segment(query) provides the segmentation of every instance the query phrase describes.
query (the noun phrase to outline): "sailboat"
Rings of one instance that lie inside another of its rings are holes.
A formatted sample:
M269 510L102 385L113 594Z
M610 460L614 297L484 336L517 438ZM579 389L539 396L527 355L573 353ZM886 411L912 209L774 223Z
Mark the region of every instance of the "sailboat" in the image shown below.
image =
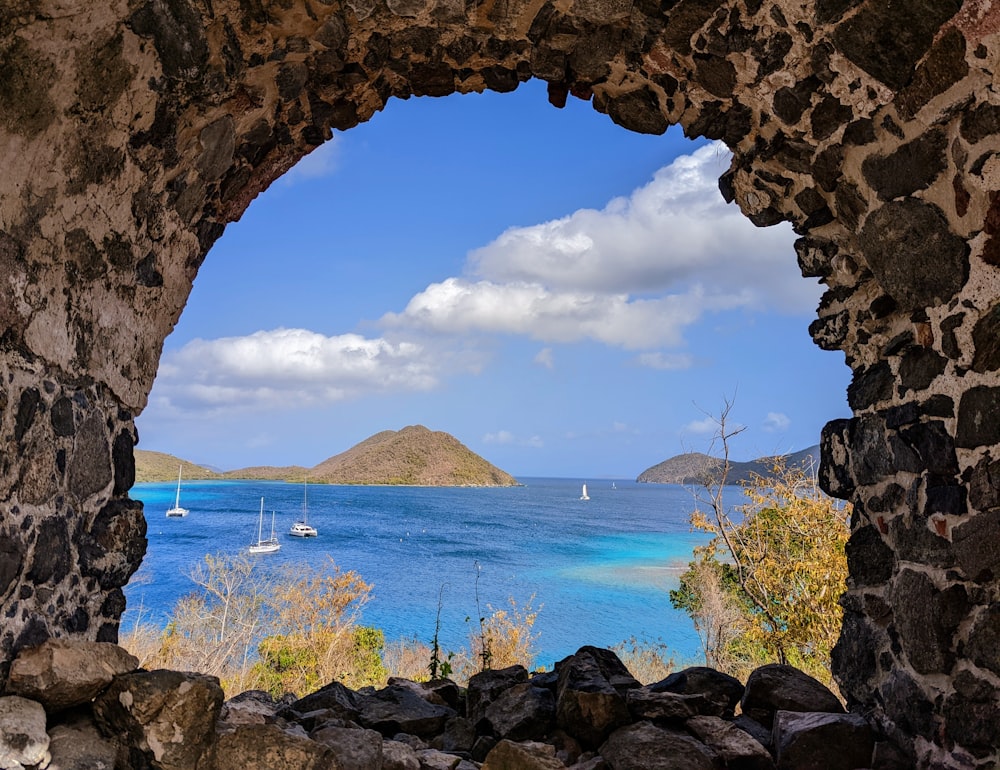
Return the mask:
M174 506L166 511L166 517L186 517L190 511L184 508L179 505L179 499L181 484L181 475L182 467L179 465L178 472L178 479Z
M249 545L249 553L253 554L272 553L280 550L280 544L276 537L274 527L274 513L272 510L271 534L269 538L265 540L262 536L263 515L264 505L264 499L262 496L261 501L257 543Z
M292 526L288 535L299 537L315 537L319 534L316 529L308 524L307 501L307 480L304 479L303 516L301 521L296 521Z
M580 500L590 500L587 490L587 485L583 483L582 488L582 492Z

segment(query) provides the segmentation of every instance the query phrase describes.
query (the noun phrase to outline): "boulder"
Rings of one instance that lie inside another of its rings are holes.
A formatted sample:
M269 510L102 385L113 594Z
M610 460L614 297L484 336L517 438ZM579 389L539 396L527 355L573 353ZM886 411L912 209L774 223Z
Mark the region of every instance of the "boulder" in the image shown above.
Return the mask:
M340 727L323 727L310 736L313 740L329 748L336 758L336 767L352 770L383 770L383 739L381 734L374 730Z
M501 740L491 751L482 765L482 770L565 770L565 765L555 757L555 748L548 744L530 741L517 743L509 740Z
M50 738L46 731L46 715L41 703L18 696L0 697L0 768L10 768L19 770L23 766L48 765L50 758Z
M713 752L690 735L656 726L648 722L641 722L615 730L598 752L613 770L717 770L716 757Z
M386 737L402 732L425 738L429 738L441 732L449 718L456 716L456 712L448 707L430 703L407 686L396 684L386 687L374 693L359 695L358 701L359 711L357 721L363 726L377 730Z
M153 759L161 770L187 770L197 765L199 759L213 740L216 721L220 715L224 695L216 677L192 673L157 670L152 672L140 671L116 677L108 688L94 701L93 708L98 726L108 734L123 734L130 744Z
M515 686L505 691L485 709L485 717L497 737L518 741L540 738L552 727L555 718L556 708L555 698L550 690L537 687L528 682Z
M446 722L443 732L434 741L432 747L447 752L471 752L477 736L472 722L464 717L452 717Z
M80 720L71 724L56 725L49 730L51 762L50 767L54 770L114 770L116 766L117 746L100 734L95 725L88 720Z
M198 765L199 770L273 770L277 768L294 768L298 770L352 770L347 766L339 764L336 755L329 747L304 737L286 732L275 724L241 726L230 732L222 733L208 755L208 761Z
M11 665L6 690L9 694L20 695L38 701L49 711L56 711L91 702L117 675L128 673L138 668L138 659L117 645L104 642L93 642L69 638L52 638L35 647L22 650Z
M774 770L775 766L773 758L767 749L756 739L729 721L713 716L697 716L687 721L686 725L687 729L720 757L727 768L739 768L739 770Z
M646 688L652 692L667 692L687 695L698 694L720 704L723 712L719 715L728 718L732 718L745 689L744 685L736 678L707 667L690 667L671 674L666 678Z
M466 716L476 725L485 715L485 708L504 691L517 684L526 682L528 678L527 671L523 666L516 665L504 669L483 671L472 676L469 680L466 693Z
M646 720L656 722L681 722L699 714L721 715L724 706L711 701L701 694L680 694L669 692L653 692L645 688L628 691L627 702L629 712L636 721Z
M407 744L392 740L384 740L382 744L382 770L420 770L420 763L416 751Z
M823 712L844 714L845 710L840 700L830 690L817 680L792 666L777 664L769 664L755 670L749 677L741 703L743 713L768 728L772 726L775 713L780 710L804 712Z
M777 770L853 770L870 767L875 743L872 729L864 718L856 714L843 714L778 711L774 721L774 742Z
M239 694L224 702L220 715L220 721L232 726L255 724L263 724L273 721L277 712L283 708L283 704L273 698L269 693L257 689Z
M555 664L559 674L556 713L557 725L588 748L596 748L617 728L631 721L624 693L640 686L613 652L585 646L575 654Z
M425 749L417 752L421 770L456 770L462 760L459 756L434 749Z
M345 720L352 721L356 720L359 714L359 695L337 681L325 686L319 690L293 702L278 712L278 716L293 718L295 714L302 714L322 710L329 710L331 714Z

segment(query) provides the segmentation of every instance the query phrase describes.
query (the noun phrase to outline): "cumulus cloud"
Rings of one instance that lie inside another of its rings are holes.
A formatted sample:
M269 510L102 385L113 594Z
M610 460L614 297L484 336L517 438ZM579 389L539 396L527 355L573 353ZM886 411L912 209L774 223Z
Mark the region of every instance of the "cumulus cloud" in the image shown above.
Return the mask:
M563 218L532 226L511 228L491 243L470 253L469 264L473 276L500 282L538 283L558 292L624 293L634 295L684 290L693 285L710 286L716 292L738 297L741 304L792 312L813 311L820 293L815 284L801 279L792 247L795 237L789 225L758 229L733 205L726 204L718 189L717 179L729 166L730 156L720 143L706 145L659 170L651 181L628 196L612 200L601 210L583 209Z
M156 395L161 405L193 409L221 409L309 405L339 401L370 392L428 390L436 384L438 374L421 345L411 342L393 342L380 338L369 339L356 334L326 336L303 329L278 329L257 332L247 336L210 340L194 339L178 350L164 354L157 379Z
M724 310L744 304L739 295L710 294L700 286L693 287L688 293L648 299L630 299L629 295L553 291L539 284L518 282L498 283L486 280L474 282L461 278L450 278L432 285L411 299L402 313L387 313L380 322L388 328L408 328L440 333L503 333L526 336L543 342L568 343L589 339L628 349L640 349L681 343L683 329L698 319L707 310Z
M691 368L694 364L694 359L692 355L687 353L666 354L662 352L641 353L635 360L641 366L654 369L667 371L674 370L681 370Z
M550 370L554 370L554 357L552 348L548 347L542 349L534 356L533 362Z
M692 421L683 427L682 432L687 433L692 433L701 435L712 434L718 430L719 426L715 418L707 415L704 419Z
M784 432L789 428L791 421L789 417L783 413L773 412L769 412L766 417L762 425L762 429L766 432L773 433Z
M631 350L681 346L684 330L708 313L739 308L793 312L814 311L820 292L818 286L799 277L792 246L794 236L789 226L757 229L718 193L717 178L728 167L729 155L719 144L711 144L679 158L656 173L652 181L629 196L613 200L602 210L582 209L564 218L527 227L510 228L493 242L469 254L466 275L434 283L412 298L402 312L384 314L380 323L395 330L414 329L435 334L499 333L526 336L545 343L567 343L590 340ZM692 359L652 353L639 357L638 364L664 370L690 367Z
M487 444L515 445L539 448L545 444L540 436L534 435L527 438L518 438L512 433L506 430L501 430L494 433L488 433L483 436L483 442Z
M483 436L483 442L489 444L508 444L513 443L514 439L513 434L505 430L501 430L495 433L488 433Z

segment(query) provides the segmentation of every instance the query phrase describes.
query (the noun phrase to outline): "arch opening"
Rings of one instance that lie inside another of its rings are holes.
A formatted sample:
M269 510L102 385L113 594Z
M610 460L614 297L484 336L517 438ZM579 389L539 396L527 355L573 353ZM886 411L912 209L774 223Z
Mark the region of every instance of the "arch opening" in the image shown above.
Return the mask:
M510 89L532 76L546 80L553 103L581 95L625 128L655 134L678 122L689 134L721 139L736 153L721 187L757 225L790 220L802 235L796 246L801 269L829 287L810 331L821 348L843 351L855 375L847 394L854 417L829 423L823 434L825 486L856 505L838 676L853 708L872 713L924 766L995 763L997 740L975 715L995 712L1000 698L994 639L998 585L997 542L998 411L996 183L998 109L991 88L997 45L995 11L976 2L827 2L763 4L757 0L669 3L669 8L602 2L462 5L358 0L345 6L280 2L266 9L227 3L147 2L64 14L58 7L4 11L1 118L9 193L0 202L2 432L12 451L3 458L0 590L12 621L0 641L4 670L14 650L54 634L113 639L123 604L121 590L144 550L144 521L127 494L133 480L134 416L144 407L165 336L176 322L206 251L255 196L334 129L364 122L392 97Z

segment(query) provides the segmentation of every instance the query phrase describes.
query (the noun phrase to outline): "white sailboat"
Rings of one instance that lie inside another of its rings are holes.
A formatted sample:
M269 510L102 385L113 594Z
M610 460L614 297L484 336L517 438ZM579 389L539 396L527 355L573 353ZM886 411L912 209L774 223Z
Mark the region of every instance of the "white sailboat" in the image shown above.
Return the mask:
M264 540L262 534L264 499L262 496L261 501L257 543L249 545L249 553L253 554L272 553L278 551L281 547L279 542L276 537L274 527L274 513L272 510L271 534L269 538Z
M582 488L582 492L580 500L590 500L587 490L587 485L583 483Z
M307 495L307 480L304 480L303 515L302 520L294 523L289 531L289 535L299 537L315 537L319 534L316 529L308 524Z
M174 506L166 511L166 517L185 517L189 514L189 510L180 506L179 502L179 498L181 486L181 477L182 467L179 465L177 486Z

